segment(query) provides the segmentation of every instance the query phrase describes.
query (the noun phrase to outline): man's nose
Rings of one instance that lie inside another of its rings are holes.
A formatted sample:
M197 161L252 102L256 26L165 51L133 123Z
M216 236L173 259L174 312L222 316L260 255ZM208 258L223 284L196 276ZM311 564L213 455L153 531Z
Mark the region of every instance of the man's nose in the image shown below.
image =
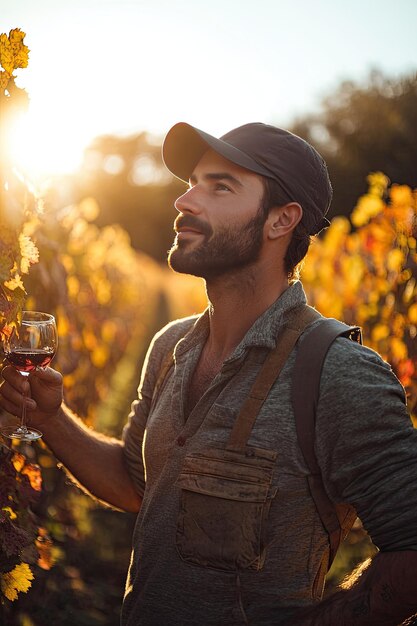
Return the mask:
M198 192L195 185L194 187L190 188L182 195L175 201L174 205L177 211L183 213L190 213L197 214L201 212L201 208Z

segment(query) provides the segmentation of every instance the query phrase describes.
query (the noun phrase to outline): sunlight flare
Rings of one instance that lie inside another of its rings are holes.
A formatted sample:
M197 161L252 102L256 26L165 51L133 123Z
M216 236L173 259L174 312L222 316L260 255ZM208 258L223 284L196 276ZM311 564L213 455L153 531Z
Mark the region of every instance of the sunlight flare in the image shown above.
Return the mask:
M10 154L13 163L18 170L23 171L28 178L36 182L52 173L57 174L71 173L78 169L82 161L83 151L89 140L88 132L78 124L73 126L62 124L60 120L51 118L49 111L43 112L29 112L20 116L9 130L8 138Z

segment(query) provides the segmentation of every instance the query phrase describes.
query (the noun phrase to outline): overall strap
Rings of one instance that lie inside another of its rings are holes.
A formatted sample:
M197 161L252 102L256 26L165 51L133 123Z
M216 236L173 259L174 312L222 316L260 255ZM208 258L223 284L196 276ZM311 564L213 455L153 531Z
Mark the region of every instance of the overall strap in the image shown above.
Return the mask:
M300 340L294 368L291 394L298 440L303 455L310 472L308 479L310 490L320 517L329 537L330 549L329 568L335 556L339 545L346 535L356 518L356 512L349 504L335 505L329 498L325 489L314 449L315 435L315 418L319 395L321 374L325 357L331 345L336 338L343 336L362 344L361 331L359 327L350 327L336 319L324 319Z
M244 452L258 414L263 404L301 334L308 325L321 316L315 309L305 304L288 312L287 320L278 338L276 347L270 351L259 372L248 396L235 420L226 449Z

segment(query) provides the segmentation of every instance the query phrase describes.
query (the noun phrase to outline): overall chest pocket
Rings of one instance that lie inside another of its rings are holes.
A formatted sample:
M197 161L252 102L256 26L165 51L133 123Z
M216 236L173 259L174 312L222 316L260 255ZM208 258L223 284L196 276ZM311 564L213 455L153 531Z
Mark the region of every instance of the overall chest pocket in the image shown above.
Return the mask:
M221 570L232 571L248 568L258 570L263 567L266 549L266 522L271 501L277 490L271 487L272 473L277 453L270 450L248 447L245 453L213 448L200 453L192 453L185 458L181 473L176 483L182 489L176 537L177 548L182 559L188 563Z

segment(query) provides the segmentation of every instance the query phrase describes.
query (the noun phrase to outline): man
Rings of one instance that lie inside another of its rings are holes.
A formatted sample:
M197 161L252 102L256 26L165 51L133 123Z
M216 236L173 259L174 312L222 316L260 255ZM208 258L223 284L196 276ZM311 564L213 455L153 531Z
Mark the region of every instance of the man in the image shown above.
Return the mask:
M176 202L175 241L168 258L173 270L204 277L210 306L204 314L170 323L153 339L144 368L138 396L120 442L90 432L62 403L62 377L50 368L33 373L29 378L31 400L27 401L30 421L42 430L46 442L68 469L94 496L124 510L139 511L122 615L124 626L271 625L294 623L308 625L395 625L417 612L417 432L413 430L405 406L404 391L390 369L376 353L342 337L331 345L323 369L316 418L316 453L327 492L333 500L353 503L380 552L357 584L322 603L318 577L327 549L327 538L307 485L308 471L298 446L291 400L291 376L298 347L293 350L268 395L242 448L232 442L241 408L267 355L274 349L293 311L305 302L303 288L296 279L297 266L307 252L311 237L325 227L332 192L324 161L310 145L289 132L263 124L247 124L218 139L183 123L174 126L165 139L163 154L167 167L190 186ZM10 413L20 414L25 384L12 368L5 368L0 403Z

